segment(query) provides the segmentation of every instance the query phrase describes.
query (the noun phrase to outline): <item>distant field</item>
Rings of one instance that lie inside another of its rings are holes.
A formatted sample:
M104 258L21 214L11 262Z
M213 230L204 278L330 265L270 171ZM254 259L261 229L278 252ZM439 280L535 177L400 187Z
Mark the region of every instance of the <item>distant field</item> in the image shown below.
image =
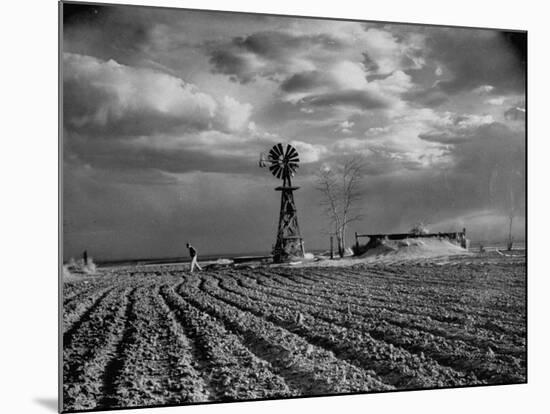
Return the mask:
M491 253L480 256L380 265L362 265L344 268L247 268L216 270L190 274L184 265L109 268L102 275L65 283L63 311L63 399L65 411L107 408L313 395L488 384L521 383L526 382L526 268L524 256L508 257Z

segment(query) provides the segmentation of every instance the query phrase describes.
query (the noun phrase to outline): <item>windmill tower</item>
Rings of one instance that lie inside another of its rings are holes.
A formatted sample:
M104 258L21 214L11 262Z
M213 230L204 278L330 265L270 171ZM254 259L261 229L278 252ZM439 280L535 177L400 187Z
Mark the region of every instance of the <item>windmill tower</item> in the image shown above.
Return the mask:
M294 201L293 192L300 187L293 187L291 183L291 177L295 174L299 161L298 153L294 147L287 145L284 149L282 144L278 143L271 148L267 159L262 157L260 160L260 167L265 167L269 164L269 169L276 178L284 180L282 185L274 189L281 192L281 202L276 244L273 253L273 258L275 262L283 262L295 257L304 257L304 247L298 223L296 206Z

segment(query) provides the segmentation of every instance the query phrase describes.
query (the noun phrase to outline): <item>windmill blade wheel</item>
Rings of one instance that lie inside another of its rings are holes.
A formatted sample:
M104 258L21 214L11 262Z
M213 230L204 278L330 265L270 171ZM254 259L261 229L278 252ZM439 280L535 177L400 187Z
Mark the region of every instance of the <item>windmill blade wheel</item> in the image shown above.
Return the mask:
M292 176L294 176L298 167L299 159L298 152L293 146L288 144L284 148L282 143L278 143L271 148L267 160L271 164L269 169L274 176L279 179L288 180Z

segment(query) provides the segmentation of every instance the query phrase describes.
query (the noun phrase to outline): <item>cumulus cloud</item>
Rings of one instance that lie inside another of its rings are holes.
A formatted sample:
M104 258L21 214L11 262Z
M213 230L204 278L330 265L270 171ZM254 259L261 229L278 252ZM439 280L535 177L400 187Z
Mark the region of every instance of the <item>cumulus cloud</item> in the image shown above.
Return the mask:
M283 31L269 31L254 33L248 36L233 38L230 42L212 43L210 47L210 63L214 72L226 74L233 80L246 84L261 78L269 79L279 84L282 93L281 99L295 103L299 102L314 106L344 106L365 109L389 107L398 100L397 96L412 88L411 78L403 70L422 67L423 59L418 51L420 42L401 41L385 30L364 27L355 23L343 22L330 34L324 32L293 34ZM319 30L328 30L322 25L314 26ZM377 75L371 82L367 79L369 75Z
M64 90L64 118L67 126L77 129L92 129L101 131L110 128L123 135L142 134L183 124L192 129L205 129L215 114L217 104L211 96L200 92L197 88L169 75L145 69L139 69L122 65L113 60L103 61L92 57L66 53L63 60Z
M327 34L309 35L299 35L278 31L256 32L248 36L234 38L229 42L210 43L210 63L214 72L229 75L232 80L243 83L248 83L260 77L276 80L288 73L315 69L313 56L318 51L337 49L338 41Z
M503 105L506 99L505 97L496 97L494 98L488 99L486 102L491 105L493 105L498 106Z
M307 71L293 74L282 82L280 88L284 91L289 93L296 92L300 92L309 91L320 87L331 81L328 75L324 72L313 70L315 71Z
M337 87L344 89L364 89L367 85L367 80L364 66L362 64L349 61L341 61L332 66L330 72Z
M305 142L294 140L289 143L296 148L299 154L300 162L305 164L310 163L318 162L321 158L327 151L326 147L322 145L316 145Z
M334 143L332 148L335 150L335 153L341 153L346 154L359 153L357 152L363 153L367 148L368 143L365 139L353 138L343 138Z
M262 148L275 140L273 135L250 122L253 105L240 102L229 95L216 97L201 91L198 87L171 75L149 69L136 68L120 64L113 60L105 61L93 57L66 53L64 57L64 105L65 157L77 159L86 164L107 168L128 169L152 169L177 172L194 170L215 171L226 168L233 171L247 171ZM222 167L227 160L230 165Z
M337 91L346 90L365 91L369 89L364 68L362 64L344 60L330 65L327 70L321 71L317 70L300 72L293 74L282 82L280 88L286 94L283 99L294 102L314 94L327 94Z
M248 126L248 121L250 117L253 106L247 103L243 104L231 97L225 96L220 104L219 114L222 126L226 126L229 131L237 131L242 130L245 125Z
M221 49L217 49L211 52L210 61L214 68L215 73L219 73L229 75L231 79L236 82L247 83L253 80L264 67L265 65L255 57L255 55L251 53L235 53L229 50Z
M371 82L370 85L373 85L377 88L384 92L394 96L402 94L410 90L413 86L411 79L411 76L402 71L397 70L390 75L382 79Z
M200 91L197 87L171 75L149 69L136 68L120 64L113 60L105 61L89 56L65 53L63 61L64 87L64 119L66 127L79 131L92 131L108 135L123 136L134 136L173 131L185 132L203 130L215 128L223 130L233 131L243 127L247 121L251 111L251 104L242 104L230 97L225 97L219 101L210 95Z
M392 102L392 95L385 96L383 85L367 84L364 74L357 66L349 65L356 71L350 71L350 78L346 78L341 66L329 74L320 74L316 72L309 72L293 75L282 84L282 88L289 92L282 99L295 103L299 103L311 106L344 106L362 109L384 108L390 106Z
M384 133L388 132L390 130L390 126L386 126L382 127L371 127L366 130L365 133L366 136L375 136Z
M323 73L315 71L306 72L293 75L281 84L281 89L288 93L282 98L294 103L298 102L310 106L322 106L329 107L340 106L351 107L362 110L388 108L399 104L400 96L412 87L411 78L403 72L397 71L386 77L368 82L366 78L366 74L363 66L352 62L344 61L332 67L330 71Z
M431 131L419 134L419 138L425 141L447 144L455 144L464 142L476 138L481 127L492 125L494 121L492 115L478 115L472 114L462 115L447 113L443 117L431 123L433 127Z
M475 94L482 95L486 95L493 91L494 89L495 88L491 85L481 85L473 89L473 91Z
M351 133L353 128L355 124L354 122L347 120L343 121L338 124L337 130L342 132L345 133Z
M424 59L420 53L423 43L423 38L419 35L407 37L408 42L404 41L400 41L389 31L377 28L369 28L360 38L361 44L366 50L364 57L368 65L372 68L374 73L381 74L390 74L397 70L417 68L424 66Z

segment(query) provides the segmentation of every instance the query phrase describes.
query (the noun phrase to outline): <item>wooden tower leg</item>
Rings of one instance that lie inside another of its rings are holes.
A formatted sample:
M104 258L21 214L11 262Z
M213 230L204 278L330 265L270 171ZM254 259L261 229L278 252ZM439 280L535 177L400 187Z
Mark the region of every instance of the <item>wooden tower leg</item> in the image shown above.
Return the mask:
M290 260L294 257L304 257L303 241L300 232L297 216L297 211L292 193L299 187L291 187L290 179L283 181L283 186L275 189L281 192L281 205L276 245L273 254L275 262L282 262Z

